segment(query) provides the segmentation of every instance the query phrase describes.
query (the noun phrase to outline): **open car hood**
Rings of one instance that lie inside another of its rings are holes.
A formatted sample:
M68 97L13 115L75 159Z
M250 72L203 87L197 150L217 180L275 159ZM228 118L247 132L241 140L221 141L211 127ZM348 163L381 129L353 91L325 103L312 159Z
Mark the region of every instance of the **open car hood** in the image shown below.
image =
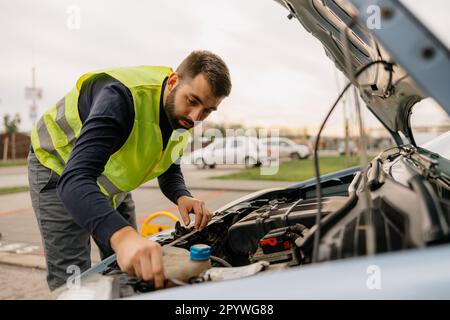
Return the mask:
M288 19L296 18L308 32L320 40L324 47L326 54L344 74L349 79L353 78L352 74L372 61L383 60L394 63L391 80L390 73L383 64L375 64L367 70L357 79L360 96L374 115L380 120L399 145L409 143L415 145L409 120L412 106L425 97L432 96L450 114L450 96L446 87L450 81L450 55L448 49L400 3L394 0L275 0L289 10ZM408 140L402 139L400 133Z

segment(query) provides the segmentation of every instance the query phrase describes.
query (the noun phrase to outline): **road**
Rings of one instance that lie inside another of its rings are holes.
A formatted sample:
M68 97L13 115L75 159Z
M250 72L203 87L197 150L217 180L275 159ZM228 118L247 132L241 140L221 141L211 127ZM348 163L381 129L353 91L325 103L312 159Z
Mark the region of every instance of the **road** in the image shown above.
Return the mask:
M28 167L19 166L21 167L4 167L0 168L0 188L15 186L19 186L28 185L27 168Z
M41 239L28 192L0 195L0 232L3 236L0 240L0 260L3 255L14 256L14 261L20 261L15 265L6 265L0 262L0 299L46 299L50 297L45 280L45 271L33 268L24 268L16 265L25 265L21 263L31 257L31 266L45 267ZM204 200L209 208L213 211L229 202L258 189L288 185L289 183L275 182L241 181L230 181L207 179L212 176L232 173L242 168L242 166L228 166L211 170L199 170L191 166L183 166L183 171L187 185L194 196ZM157 183L153 181L132 192L136 207L137 222L139 226L149 214L158 211L169 211L179 216L177 207L165 197L157 187ZM26 185L28 181L26 167L15 167L11 168L0 168L0 187ZM92 263L99 261L98 247L92 245ZM168 223L161 220L155 222ZM16 254L22 250L23 254Z
M0 212L0 231L2 235L0 242L0 248L13 244L24 244L26 248L36 247L33 253L42 256L43 254L40 236L35 217L31 207L28 193L17 193L15 194L0 196L0 202L3 208ZM50 297L45 279L45 271L32 268L26 268L15 266L0 264L0 299L46 299ZM157 211L169 211L174 213L179 216L178 212L173 204L163 196L159 190L155 189L139 189L133 192L133 196L136 204L136 209L138 225L140 225L148 214ZM194 195L199 198L204 199L210 209L214 210L227 203L245 194L245 192L195 190ZM94 244L92 247L92 259L94 262L99 261L98 249Z

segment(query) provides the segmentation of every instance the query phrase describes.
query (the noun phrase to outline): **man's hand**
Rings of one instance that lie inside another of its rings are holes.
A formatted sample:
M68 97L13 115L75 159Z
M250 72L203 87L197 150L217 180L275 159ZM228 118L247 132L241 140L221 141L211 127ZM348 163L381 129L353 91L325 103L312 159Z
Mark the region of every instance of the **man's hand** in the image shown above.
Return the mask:
M156 242L148 240L141 236L131 227L127 226L117 231L111 236L110 241L111 246L116 253L118 264L121 270L133 276L137 276L145 281L154 282L155 288L159 289L164 287L164 282L165 278L163 268L162 250L160 245Z
M212 215L209 210L208 210L204 201L186 196L180 196L177 201L179 211L184 222L186 226L190 224L190 219L189 214L191 213L195 214L195 229L202 230L206 226L211 219Z

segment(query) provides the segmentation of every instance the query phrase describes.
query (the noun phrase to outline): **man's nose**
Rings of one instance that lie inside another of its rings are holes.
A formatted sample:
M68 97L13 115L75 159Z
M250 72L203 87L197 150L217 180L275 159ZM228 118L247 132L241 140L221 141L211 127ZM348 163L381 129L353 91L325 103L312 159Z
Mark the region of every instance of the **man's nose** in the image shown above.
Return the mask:
M189 115L190 119L195 122L196 121L201 121L202 112L202 108L195 108L195 109L191 111Z

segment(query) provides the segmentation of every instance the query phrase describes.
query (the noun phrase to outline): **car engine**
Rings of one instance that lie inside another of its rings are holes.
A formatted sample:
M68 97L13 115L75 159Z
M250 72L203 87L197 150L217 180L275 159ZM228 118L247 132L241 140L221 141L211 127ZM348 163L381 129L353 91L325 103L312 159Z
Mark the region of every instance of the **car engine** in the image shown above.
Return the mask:
M169 278L166 284L167 288L194 284L206 281L216 281L249 276L261 272L271 272L313 263L429 246L449 242L450 208L449 178L428 167L425 173L414 159L403 149L387 156L378 155L363 172L357 168L323 179L322 186L320 237L317 261L313 261L314 237L317 229L316 218L318 206L314 181L305 182L285 189L272 191L250 198L216 213L204 231L197 231L192 227L184 227L178 222L172 231L158 234L151 238L164 246L171 246L188 250L192 245L205 244L211 247L212 268L204 274L192 278L187 282ZM110 279L114 298L122 298L153 291L153 285L121 272L115 261L101 272L101 279ZM404 173L401 179L392 177L399 170ZM367 178L365 184L363 180L364 173Z

